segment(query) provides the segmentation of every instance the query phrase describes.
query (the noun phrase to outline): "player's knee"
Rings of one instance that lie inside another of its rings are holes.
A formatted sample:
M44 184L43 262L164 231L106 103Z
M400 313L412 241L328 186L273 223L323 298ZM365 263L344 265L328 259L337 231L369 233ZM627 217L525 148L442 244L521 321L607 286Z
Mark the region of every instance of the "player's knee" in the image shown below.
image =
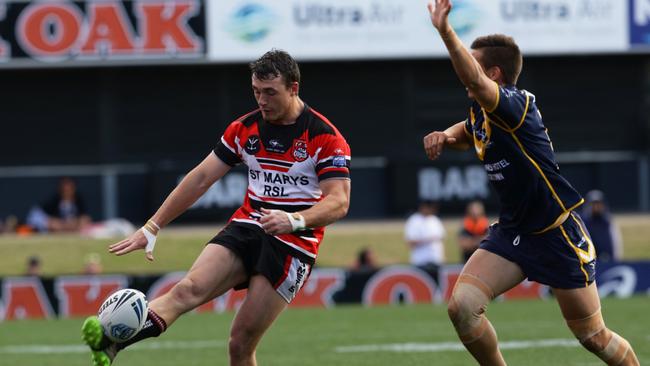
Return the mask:
M600 310L599 309L588 317L572 320L567 320L566 323L574 335L585 348L592 352L598 352L604 348L611 337L611 333L605 326Z
M488 303L490 299L489 295L476 286L463 281L458 283L448 304L448 314L452 322L459 331L467 331L477 324L481 316L485 311Z
M177 303L189 306L195 306L201 304L204 295L204 291L198 283L189 277L185 277L172 288L171 294L173 298Z
M611 338L611 333L608 329L604 328L602 330L586 339L579 339L580 343L588 350L594 353L598 353L604 350L608 343Z
M606 328L605 328L587 338L579 339L581 344L588 350L595 354L609 365L638 365L638 361L629 343L622 337Z
M242 328L232 330L229 342L229 354L231 358L236 360L241 359L245 359L250 357L254 355L255 350L255 346L254 337L253 333L247 330Z
M574 320L567 320L567 324L581 344L588 350L596 355L610 365L618 365L627 359L634 360L634 354L628 342L617 334L606 328L599 309L591 315L585 318Z

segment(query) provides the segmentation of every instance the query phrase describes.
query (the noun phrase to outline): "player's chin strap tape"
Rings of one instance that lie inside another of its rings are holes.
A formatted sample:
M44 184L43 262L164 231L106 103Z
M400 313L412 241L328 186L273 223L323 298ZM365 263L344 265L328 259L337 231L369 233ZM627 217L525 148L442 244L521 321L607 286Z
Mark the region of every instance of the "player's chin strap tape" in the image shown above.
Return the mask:
M306 225L304 217L301 214L297 213L293 213L285 212L291 224L293 232L302 230L306 229Z

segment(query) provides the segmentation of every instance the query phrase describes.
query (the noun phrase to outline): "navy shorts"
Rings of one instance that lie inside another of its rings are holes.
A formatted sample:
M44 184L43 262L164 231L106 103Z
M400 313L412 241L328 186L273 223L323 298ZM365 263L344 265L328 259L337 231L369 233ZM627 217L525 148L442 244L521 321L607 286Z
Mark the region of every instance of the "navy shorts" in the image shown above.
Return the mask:
M308 278L315 260L292 249L272 236L267 234L258 227L253 225L231 222L207 244L215 244L224 246L236 254L242 261L249 278L254 275L260 274L267 278L276 291L289 303L293 300ZM248 288L248 281L235 286L236 290Z
M528 279L547 285L552 288L569 289L585 287L592 283L595 278L596 256L592 241L584 224L578 214L571 212L570 216L558 227L541 234L521 234L512 229L501 228L498 223L491 226L488 236L482 241L480 248L487 250L519 265Z

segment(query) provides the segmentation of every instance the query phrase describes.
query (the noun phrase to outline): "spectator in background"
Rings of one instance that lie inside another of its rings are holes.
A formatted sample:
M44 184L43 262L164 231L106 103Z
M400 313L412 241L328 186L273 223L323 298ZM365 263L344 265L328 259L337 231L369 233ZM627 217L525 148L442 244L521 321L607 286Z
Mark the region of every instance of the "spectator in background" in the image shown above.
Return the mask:
M410 256L410 263L428 272L438 281L438 272L439 266L443 264L445 259L444 250L443 239L445 235L445 230L440 220L436 215L437 211L437 207L435 203L431 201L421 201L417 212L411 215L406 222L405 231L405 238L411 251Z
M41 261L39 257L34 255L35 256L30 256L27 261L25 275L28 276L40 276L41 274Z
M622 241L620 231L613 221L608 209L604 194L601 190L592 190L586 194L586 202L582 216L585 224L589 232L596 251L598 261L603 262L617 261L622 259Z
M371 271L377 269L377 265L375 256L373 251L369 248L365 247L360 250L357 256L356 261L352 269L356 271Z
M84 262L84 266L83 273L87 275L96 275L102 273L103 269L101 262L101 257L96 253L90 253L85 257Z
M70 178L65 177L60 180L58 190L56 194L42 206L32 208L29 213L27 219L27 224L37 231L44 232L78 232L91 224L91 218L87 213L85 204L82 198L76 190L76 183Z
M466 212L458 237L458 244L461 250L461 255L464 263L466 263L470 257L479 246L481 242L487 234L489 225L482 202L478 201L471 201L466 208Z

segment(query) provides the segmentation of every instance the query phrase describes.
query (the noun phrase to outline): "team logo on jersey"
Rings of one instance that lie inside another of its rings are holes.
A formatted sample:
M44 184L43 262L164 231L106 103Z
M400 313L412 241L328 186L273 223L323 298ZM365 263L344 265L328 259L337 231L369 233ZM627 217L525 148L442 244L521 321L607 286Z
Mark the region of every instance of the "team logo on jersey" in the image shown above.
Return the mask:
M249 136L245 144L245 151L250 155L255 155L260 149L260 140L259 136L255 135L250 135L252 136Z
M293 156L296 161L301 162L307 159L308 155L307 146L307 142L303 140L294 140L293 151Z
M492 146L491 135L491 130L490 123L486 119L477 122L474 115L473 110L470 110L470 115L473 132L473 140L475 149L478 156L480 160L483 160L487 149Z

